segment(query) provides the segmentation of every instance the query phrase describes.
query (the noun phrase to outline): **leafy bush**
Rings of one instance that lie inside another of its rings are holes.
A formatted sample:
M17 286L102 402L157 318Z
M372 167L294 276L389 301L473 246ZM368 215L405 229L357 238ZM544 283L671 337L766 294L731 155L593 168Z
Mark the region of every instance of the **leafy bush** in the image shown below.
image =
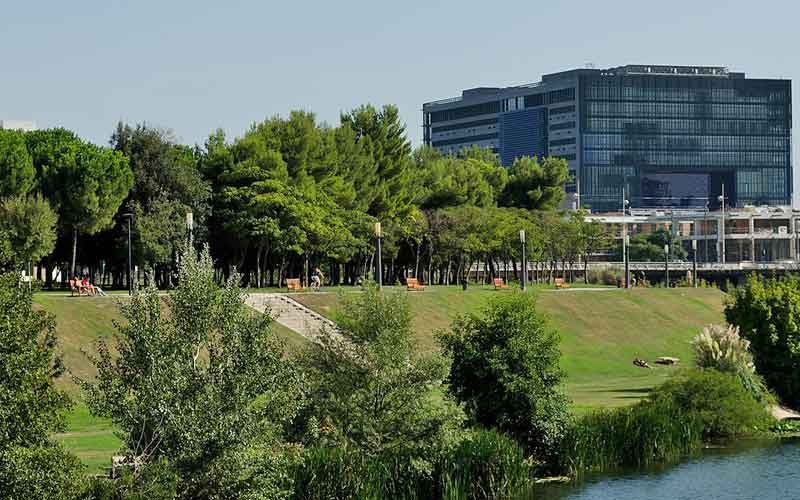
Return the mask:
M604 269L599 271L588 271L588 276L587 281L592 284L616 285L620 277L612 271L607 269Z
M264 457L253 456L254 450L262 449L268 458L270 449L280 449L284 445L283 425L293 418L303 399L301 375L284 355L282 344L271 330L268 315L254 315L246 305L235 275L222 287L217 284L207 249L199 254L187 247L181 255L178 286L164 301L152 286L120 307L127 322L118 324L114 350L102 340L97 344L98 354L93 360L98 370L96 382L81 382L92 414L110 417L120 430L129 454L141 459L145 470L156 464L165 473L151 474L158 488L169 488L171 476L176 477L177 498L242 498L263 486L271 488L272 483L255 464Z
M654 390L648 398L630 407L596 411L576 420L568 429L561 450L561 467L576 474L584 470L604 470L621 466L639 466L677 459L698 449L702 441L748 434L769 428L770 418L763 406L754 400L735 376L712 369L694 369L677 375Z
M726 319L729 324L738 326L743 337L750 341L750 346L756 370L764 379L769 387L787 404L795 406L800 405L800 372L797 368L800 364L800 280L794 278L764 279L752 274L745 286L733 289L725 308Z
M701 426L702 435L705 440L751 434L755 432L765 430L770 424L770 417L762 404L756 401L740 382L739 378L734 374L724 373L714 369L694 369L677 375L657 388L650 394L649 399L656 402L665 401L673 404L686 414L698 420Z
M525 460L522 448L514 441L493 430L476 429L472 431L444 457L440 470L440 486L443 499L486 499L517 498L530 489L530 481L531 467Z
M482 316L471 315L455 321L450 332L439 332L438 337L444 351L453 359L449 379L449 390L457 400L464 403L467 414L475 422L484 427L497 429L516 439L539 459L548 460L554 456L567 419L567 400L558 387L563 375L559 367L560 352L558 347L559 337L549 326L544 316L537 311L533 296L522 293L511 293L493 300Z
M81 477L84 469L79 459L65 451L60 445L45 444L40 446L22 447L11 447L0 452L0 490L2 498L13 499L69 500L80 498L84 485Z
M749 350L750 342L739 336L739 328L732 326L725 327L711 324L705 327L702 332L695 337L692 342L695 354L695 362L698 368L711 368L738 376L746 390L759 402L767 402L770 397L762 378L756 374L752 358Z
M407 454L410 460L426 461L428 457L434 456L445 434L462 423L463 414L452 402L434 397L433 390L441 385L447 372L447 361L438 354L418 354L411 328L411 316L406 296L396 293L381 293L374 284L369 284L363 293L344 296L342 310L337 317L337 332L323 331L320 345L310 346L302 361L311 386L310 397L312 418L317 422L311 432L317 444L355 448L370 456Z

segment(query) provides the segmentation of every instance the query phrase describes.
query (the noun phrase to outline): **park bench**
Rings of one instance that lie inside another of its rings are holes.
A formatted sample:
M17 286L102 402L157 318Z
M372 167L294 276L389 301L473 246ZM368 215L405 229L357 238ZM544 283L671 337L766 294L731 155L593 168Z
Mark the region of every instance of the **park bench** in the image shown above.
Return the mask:
M407 285L407 289L410 290L424 290L425 286L420 284L417 278L408 278L406 279Z
M566 281L562 278L555 278L554 280L554 284L557 289L564 289L569 288L569 284L565 282Z
M509 287L504 281L502 278L494 278L493 281L494 288L495 290L502 289L508 289Z
M69 283L71 291L71 296L75 296L76 292L78 296L87 295L90 293L75 280L69 280Z
M288 291L298 291L302 290L302 286L298 277L298 279L294 279L287 278L286 283Z

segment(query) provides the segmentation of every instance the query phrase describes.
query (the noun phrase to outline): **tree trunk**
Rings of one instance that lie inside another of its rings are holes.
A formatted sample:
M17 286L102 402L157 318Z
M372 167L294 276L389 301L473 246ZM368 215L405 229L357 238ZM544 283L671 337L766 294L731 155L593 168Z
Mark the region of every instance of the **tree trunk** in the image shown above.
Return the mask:
M77 242L78 232L77 227L73 227L72 255L71 262L70 279L74 278L75 274L76 258L77 246Z
M588 254L584 256L583 268L584 266L584 283L587 284L589 283L588 276Z

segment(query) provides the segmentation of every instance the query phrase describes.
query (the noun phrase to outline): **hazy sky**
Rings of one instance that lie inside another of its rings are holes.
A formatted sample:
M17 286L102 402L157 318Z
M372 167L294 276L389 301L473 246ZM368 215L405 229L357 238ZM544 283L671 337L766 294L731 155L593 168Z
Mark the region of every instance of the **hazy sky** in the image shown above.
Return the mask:
M797 118L800 114L800 30L800 1L677 0L661 1L464 1L407 0L398 2L364 1L139 1L133 2L84 0L75 2L0 0L0 119L32 119L40 128L63 126L94 142L106 143L117 121L144 122L173 129L182 143L202 142L212 130L221 127L231 136L239 136L252 122L299 108L314 111L322 122L337 123L340 112L364 103L398 105L414 144L421 142L421 103L460 94L461 89L482 85L501 86L537 81L545 73L593 64L599 68L634 63L694 65L724 65L752 76L794 79L794 159L800 158Z

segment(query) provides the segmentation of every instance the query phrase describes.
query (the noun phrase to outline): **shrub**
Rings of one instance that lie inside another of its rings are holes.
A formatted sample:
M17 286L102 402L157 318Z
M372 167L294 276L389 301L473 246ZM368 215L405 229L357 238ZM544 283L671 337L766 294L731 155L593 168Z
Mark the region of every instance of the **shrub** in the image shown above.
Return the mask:
M744 286L732 290L731 297L725 305L725 315L728 323L739 327L742 336L749 341L756 370L764 379L769 387L787 404L796 406L800 404L800 372L797 368L800 364L800 280L795 278L765 279L752 275Z
M755 401L740 383L735 375L723 373L713 369L696 369L681 373L655 389L648 398L630 407L596 411L576 420L567 431L561 447L561 468L576 473L587 470L601 471L621 466L639 466L674 460L696 451L703 441L746 434L768 429L770 418L761 404Z
M705 327L702 332L693 339L696 366L700 368L711 368L738 376L744 387L757 401L764 402L769 401L769 395L762 378L755 373L753 361L749 349L750 342L740 337L738 327L730 326L726 327L711 324Z
M178 287L164 301L152 285L121 306L126 323L118 323L113 348L104 339L97 342L97 354L93 359L98 372L95 382L81 381L92 414L110 417L119 429L128 452L142 458L145 471L159 461L168 462L153 478L160 488L168 488L174 478L178 498L242 498L257 487L273 484L252 465L262 458L252 455L258 449L279 449L284 445L283 426L293 418L303 399L301 376L291 360L284 356L283 345L271 330L269 315L255 315L244 303L244 295L234 274L223 287L216 282L212 261L207 249L199 254L187 246L180 258Z
M549 326L544 316L536 310L534 298L530 295L516 292L493 300L482 316L467 316L454 322L451 331L438 333L438 339L444 351L453 359L449 379L449 390L457 400L464 403L467 414L475 423L488 428L495 428L519 441L527 450L541 459L548 460L554 456L567 419L567 400L558 388L562 375L559 365L559 336Z
M409 458L422 461L435 454L445 434L463 421L463 414L452 402L433 397L432 390L441 385L447 373L447 361L439 354L418 354L411 326L411 316L407 300L402 293L381 293L374 284L369 284L363 293L344 297L341 311L337 318L338 333L322 332L320 345L310 346L302 361L311 385L311 412L326 445L354 448L370 456L408 454Z
M0 490L2 498L15 499L67 500L80 498L83 486L82 482L83 466L78 458L66 452L60 445L45 444L40 446L22 447L12 447L0 452Z
M704 439L708 440L749 434L766 429L770 423L770 417L762 404L756 401L740 382L739 378L734 374L724 373L714 369L694 369L677 375L654 390L649 397L650 401L660 402L665 401L673 404L685 413L699 421Z

